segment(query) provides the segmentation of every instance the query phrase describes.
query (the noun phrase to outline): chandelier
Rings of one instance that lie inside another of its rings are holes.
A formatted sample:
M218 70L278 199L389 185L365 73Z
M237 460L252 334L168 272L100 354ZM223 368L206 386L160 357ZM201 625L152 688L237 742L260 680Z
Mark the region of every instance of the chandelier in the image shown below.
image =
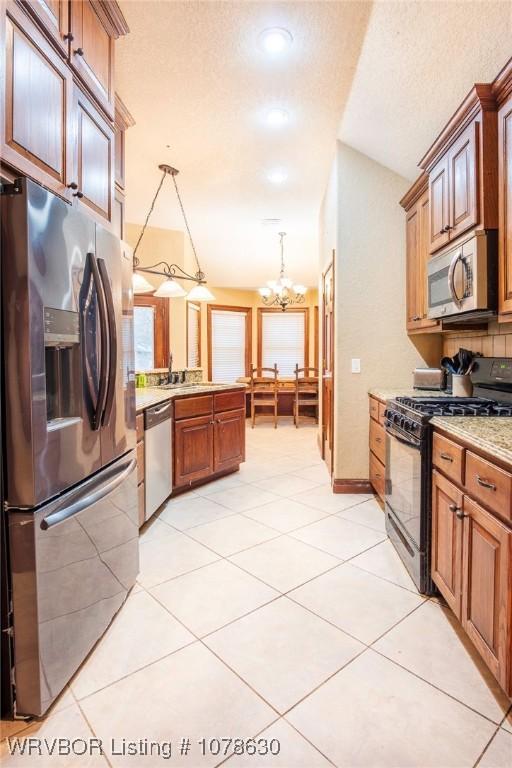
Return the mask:
M199 302L204 301L211 301L215 298L207 287L205 275L201 269L176 180L179 170L166 164L162 164L157 167L162 171L162 177L151 204L142 229L133 252L133 270L132 285L134 294L140 294L153 293L156 297L177 298L187 296L187 299ZM173 180L177 197L198 271L194 275L189 274L179 265L162 261L149 266L141 266L137 255L137 251L146 229L157 199L167 175L170 175ZM155 275L166 278L157 289L145 278L143 273ZM191 281L196 284L187 292L177 280Z
M287 233L279 232L280 244L281 262L280 275L278 280L270 280L265 287L259 288L259 293L264 304L268 306L279 306L284 312L290 304L299 304L304 302L307 289L304 285L298 284L294 284L293 280L285 276L284 252L284 238Z

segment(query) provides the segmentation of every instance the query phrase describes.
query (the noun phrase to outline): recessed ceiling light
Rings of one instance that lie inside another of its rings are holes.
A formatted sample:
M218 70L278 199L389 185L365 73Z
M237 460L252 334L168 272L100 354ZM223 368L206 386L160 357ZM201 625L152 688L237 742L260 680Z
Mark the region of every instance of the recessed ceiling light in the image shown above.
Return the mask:
M276 27L265 29L259 36L259 46L267 53L273 55L281 54L291 46L293 39L289 31L283 28Z
M270 182L274 184L279 185L285 182L287 178L287 172L283 169L275 169L267 173L267 178Z
M286 110L278 108L274 108L269 110L266 116L266 120L267 124L273 127L279 127L284 125L288 122L289 118L289 114Z

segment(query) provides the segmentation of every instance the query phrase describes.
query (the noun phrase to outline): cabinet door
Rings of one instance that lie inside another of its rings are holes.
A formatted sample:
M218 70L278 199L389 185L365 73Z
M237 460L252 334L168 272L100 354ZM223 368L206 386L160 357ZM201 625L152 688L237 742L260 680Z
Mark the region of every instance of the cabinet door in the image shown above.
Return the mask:
M70 62L109 116L113 119L114 115L114 84L113 80L114 54L114 40L108 33L93 6L90 0L73 0L70 6L71 10L70 28L73 38L70 45Z
M432 170L429 175L430 224L430 245L429 249L431 253L445 245L449 240L449 158L445 154Z
M190 484L197 480L207 477L212 474L214 465L213 452L214 423L212 415L175 421L174 432L174 486L178 487Z
M512 96L503 105L498 114L499 164L499 297L499 313L512 313Z
M77 186L75 196L79 203L95 213L103 223L112 221L113 194L114 188L113 174L114 156L114 133L111 127L79 89L75 88L76 144L74 182Z
M433 473L432 496L432 578L450 607L457 617L461 618L462 553L462 536L463 528L461 519L463 499L462 493L434 469Z
M467 127L451 148L449 154L449 189L450 211L449 234L451 239L456 237L468 229L478 224L478 184L477 171L478 165L477 158L478 136L479 123L475 121Z
M68 53L68 42L67 37L69 30L69 0L30 0L22 4L29 9L29 11L38 18L64 53Z
M214 415L215 417L214 450L214 471L217 472L237 466L245 460L245 412L243 408Z
M71 172L72 122L72 83L71 74L63 61L20 9L12 5L6 19L6 73L5 136L2 149L2 159L24 174L34 179L65 198L71 199L67 185Z
M407 320L407 329L411 330L414 329L421 318L418 311L418 277L417 273L419 250L419 212L416 205L412 210L407 213L406 222L406 298Z
M464 497L464 540L462 622L464 628L479 652L504 689L508 689L509 681L508 672L512 657L511 652L511 617L510 587L512 575L512 531L490 514L467 497Z

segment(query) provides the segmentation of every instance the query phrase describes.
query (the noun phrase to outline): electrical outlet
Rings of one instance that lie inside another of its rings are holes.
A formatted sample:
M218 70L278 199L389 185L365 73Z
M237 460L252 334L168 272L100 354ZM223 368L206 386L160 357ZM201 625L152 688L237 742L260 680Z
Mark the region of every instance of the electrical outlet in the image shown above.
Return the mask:
M361 360L358 358L353 358L351 361L351 372L357 374L361 373Z

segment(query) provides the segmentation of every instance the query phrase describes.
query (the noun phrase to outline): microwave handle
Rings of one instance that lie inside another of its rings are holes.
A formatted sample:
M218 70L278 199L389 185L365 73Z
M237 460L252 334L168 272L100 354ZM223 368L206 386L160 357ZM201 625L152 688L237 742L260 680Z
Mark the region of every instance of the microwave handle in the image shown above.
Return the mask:
M448 279L449 288L452 299L454 303L459 310L462 306L463 297L459 298L456 292L455 285L455 269L458 262L460 260L462 264L465 271L466 271L466 265L465 260L462 256L462 252L460 249L453 258L449 266Z

